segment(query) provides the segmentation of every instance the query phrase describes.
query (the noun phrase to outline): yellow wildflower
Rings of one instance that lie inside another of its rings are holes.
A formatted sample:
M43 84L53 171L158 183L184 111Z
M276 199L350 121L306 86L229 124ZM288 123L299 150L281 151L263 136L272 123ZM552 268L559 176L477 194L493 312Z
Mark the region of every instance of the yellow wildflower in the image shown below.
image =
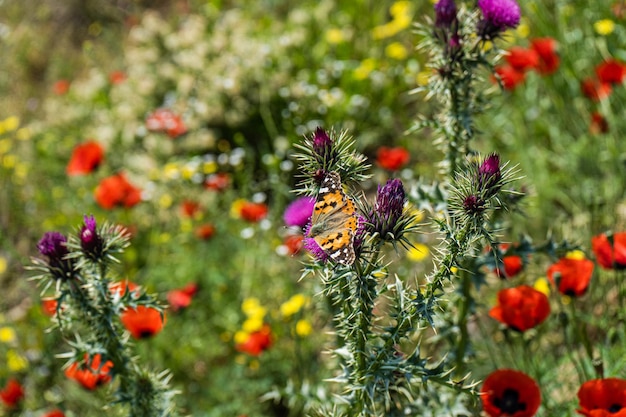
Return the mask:
M425 86L428 85L432 72L430 71L422 71L417 74L416 79L417 84L421 86Z
M311 334L313 329L309 321L302 319L303 320L299 320L296 324L295 330L297 335L301 337L305 337Z
M392 27L389 23L377 26L372 29L372 37L377 40L384 39L392 36L396 34L394 27Z
M357 80L361 80L366 79L369 75L376 67L376 61L372 58L368 58L363 60L359 66L354 71L354 76Z
M6 258L2 256L0 256L0 275L7 271L8 266L8 262Z
M345 39L344 35L341 29L333 28L326 30L325 37L326 41L330 44L338 44L344 41Z
M252 333L259 330L263 327L264 322L263 320L263 316L251 316L245 320L242 326L243 331L247 332L248 333Z
M429 249L426 245L419 243L415 243L409 250L407 254L408 259L414 262L420 262L424 260L429 254Z
M171 195L169 194L163 194L159 199L159 201L158 202L160 207L164 209L169 208L172 204L173 203L173 199Z
M16 338L16 334L13 328L4 326L6 327L0 327L0 342L5 343L11 343L15 342Z
M7 366L10 372L18 372L23 370L27 368L28 364L26 358L14 350L8 350L6 355L7 359Z
M302 294L296 294L289 299L280 306L280 311L281 315L285 317L289 317L295 314L308 302L308 298Z
M242 330L236 332L233 339L236 344L240 344L245 343L248 339L250 335L249 333Z
M17 161L17 159L15 155L5 155L3 159L2 160L2 164L5 168L10 169L14 167Z
M195 170L192 167L184 166L181 170L182 177L187 180L190 180L193 176L195 174Z
M565 258L569 259L582 260L586 258L586 257L583 251L579 250L574 250L566 253Z
M526 38L528 37L530 33L530 29L528 25L524 22L523 22L516 28L515 32L518 38Z
M602 36L605 36L610 34L614 31L615 27L615 24L613 20L609 19L601 19L603 20L596 21L594 24L594 28L596 32L597 33Z
M203 164L202 169L203 173L207 175L212 174L216 172L218 168L218 164L214 161L208 161Z
M375 278L380 279L387 277L388 273L387 269L385 268L380 268L382 269L378 269L372 272L372 276Z
M540 277L542 278L539 278L535 281L533 286L537 291L541 292L547 296L549 296L550 292L550 287L548 281L545 277Z
M262 305L261 307L259 300L256 298L248 298L243 301L242 306L242 310L247 317L263 319L267 311Z
M406 0L401 0L393 3L390 8L390 12L391 16L396 17L404 15L410 15L411 13L411 2Z
M241 208L248 202L244 199L237 199L232 203L230 211L230 216L233 218L240 218L240 216Z
M11 116L7 118L2 122L4 130L4 131L8 132L16 130L19 126L20 122L19 118L16 116Z
M402 60L406 59L408 55L408 52L404 45L399 42L394 42L385 47L385 52L387 56L393 59Z
M178 178L180 173L179 172L178 168L175 163L168 163L164 166L163 170L163 174L166 179L176 179Z

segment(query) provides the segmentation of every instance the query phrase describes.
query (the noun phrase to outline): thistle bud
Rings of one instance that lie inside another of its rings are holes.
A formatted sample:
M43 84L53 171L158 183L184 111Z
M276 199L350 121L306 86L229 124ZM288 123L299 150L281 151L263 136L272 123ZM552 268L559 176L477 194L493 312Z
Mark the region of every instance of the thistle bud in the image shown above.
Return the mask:
M103 250L103 238L98 234L96 222L94 216L84 216L84 226L82 227L79 235L81 248L86 257L93 261L97 260L102 256Z
M500 160L499 155L492 153L484 159L482 163L478 168L478 176L477 180L478 184L478 189L482 192L484 197L487 198L491 197L497 193L500 189L502 176L500 168Z
M41 255L47 257L47 266L50 274L56 279L66 280L72 278L73 274L73 262L67 258L69 251L67 247L67 238L62 234L58 232L46 232L37 245L37 247Z
M379 185L374 208L367 220L370 226L372 232L377 233L385 240L390 232L394 237L398 237L401 233L395 229L397 224L403 213L406 197L405 191L401 180L397 179L391 179L383 186Z
M454 22L456 20L457 8L454 0L440 0L434 5L435 15L435 27L449 28Z

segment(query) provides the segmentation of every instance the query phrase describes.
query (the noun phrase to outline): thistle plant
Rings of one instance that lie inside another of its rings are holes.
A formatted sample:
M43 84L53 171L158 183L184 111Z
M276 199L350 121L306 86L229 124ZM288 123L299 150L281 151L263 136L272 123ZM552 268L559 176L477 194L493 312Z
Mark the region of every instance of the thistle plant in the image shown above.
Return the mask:
M428 383L438 383L455 390L470 389L460 380L452 380L447 369L429 362L411 340L417 329L426 322L424 312L427 308L416 284L405 278L387 276L390 264L400 250L411 245L410 236L417 232L416 210L410 208L403 182L399 179L391 179L379 186L373 202L368 202L363 195L353 200L354 193L344 191L342 183L353 184L355 178L365 177L365 158L352 149L352 143L346 133L337 134L319 129L298 148L303 152L298 155L304 177L300 192L308 192L316 196L316 203L304 246L314 255L315 262L305 267L304 274L319 273L323 284L323 293L332 306L336 331L336 344L335 353L341 368L332 380L341 384L339 400L332 404L324 404L319 413L352 416L399 415L420 411L419 397ZM346 246L350 246L350 256L346 255ZM324 146L319 146L319 138L323 138Z
M373 204L361 195L354 209L341 184L352 184L366 177L364 158L351 149L353 145L345 133L338 135L319 129L298 148L304 180L299 191L317 198L305 245L318 262L305 268L305 273L320 272L325 294L332 302L337 338L336 356L340 359L341 371L333 380L344 384L340 400L332 409L333 415L402 415L425 412L430 387L435 384L472 396L476 394L466 365L470 353L468 323L474 304L471 290L476 279L477 255L484 246L496 246L494 213L508 209L518 194L507 188L515 180L516 170L501 162L498 154L492 153L481 159L471 147L476 133L474 117L485 109L485 96L480 87L484 79L483 67L491 75L496 54L485 52L484 45L498 38L503 31L519 23L519 8L514 1L480 1L477 10L459 6L452 0L440 0L435 6L435 22L421 28L426 39L421 46L432 51L430 63L434 70L427 97L436 97L440 106L434 118L417 123L416 128L427 126L434 129L445 156L442 164L446 177L439 184L429 188L418 186L408 194L400 179L391 179L379 188ZM412 206L429 208L443 240L434 270L430 275L412 280L406 277L385 277L393 258L386 250L387 245L397 250L411 246L409 235L417 232ZM431 363L420 343L409 343L426 326L446 334L449 349L439 362ZM344 245L353 246L348 252Z
M151 309L159 312L161 321L164 322L164 311L156 298L125 282L114 282L113 266L119 262L118 257L128 245L128 231L121 227L108 224L98 227L94 216L84 216L84 223L75 235L66 236L59 232L46 232L37 245L41 257L33 259L32 270L40 272L34 278L42 287L42 293L48 293L52 288L56 303L54 328L62 333L72 350L60 356L68 359L66 375L74 377L89 389L110 381L116 386L111 402L124 405L130 417L174 416L173 391L167 387L170 377L168 371L156 373L143 367L133 353L130 338L120 319L124 314L141 309Z

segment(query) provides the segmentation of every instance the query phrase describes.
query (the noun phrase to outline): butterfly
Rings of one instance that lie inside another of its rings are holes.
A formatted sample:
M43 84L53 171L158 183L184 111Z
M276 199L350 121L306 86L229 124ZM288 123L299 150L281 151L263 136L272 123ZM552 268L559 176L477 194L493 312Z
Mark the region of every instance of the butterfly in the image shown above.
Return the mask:
M355 262L354 238L357 227L357 219L355 206L353 202L343 191L340 177L338 173L333 171L328 173L323 179L318 193L311 220L311 227L308 234L324 251L333 261L345 265L351 265Z

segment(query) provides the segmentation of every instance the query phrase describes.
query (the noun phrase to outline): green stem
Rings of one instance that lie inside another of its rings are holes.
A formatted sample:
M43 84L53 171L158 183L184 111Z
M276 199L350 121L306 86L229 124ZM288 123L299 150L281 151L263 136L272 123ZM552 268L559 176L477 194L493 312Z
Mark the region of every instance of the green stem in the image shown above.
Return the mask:
M461 290L462 298L458 316L457 323L460 333L456 348L456 355L455 359L456 363L456 375L461 377L465 374L466 368L465 360L466 352L469 342L469 333L467 325L469 312L474 300L471 294L472 281L469 273L466 272L462 274L462 285Z
M381 251L381 246L379 243L375 248L371 257L367 262L367 266L364 271L360 263L355 263L354 292L354 297L350 298L344 298L343 302L347 309L353 308L357 318L356 327L348 333L351 338L348 342L352 347L352 351L355 358L354 363L356 368L352 370L353 374L349 380L357 386L364 386L368 367L368 363L367 340L371 330L373 303L376 297L376 283L372 281L371 274L375 268ZM350 415L361 415L367 408L365 404L366 399L365 397L366 391L362 389L358 389L354 391L355 397L351 405Z

